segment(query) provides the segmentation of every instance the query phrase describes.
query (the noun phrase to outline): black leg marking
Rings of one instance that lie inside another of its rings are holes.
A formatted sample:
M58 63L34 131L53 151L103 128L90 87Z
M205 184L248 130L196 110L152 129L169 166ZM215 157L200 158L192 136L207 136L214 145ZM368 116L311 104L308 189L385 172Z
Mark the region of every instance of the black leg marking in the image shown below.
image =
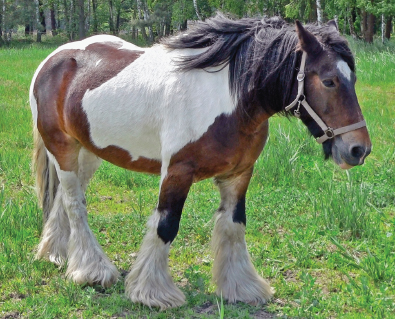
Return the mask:
M245 196L242 196L238 201L234 210L233 215L233 222L237 223L241 223L245 225L246 225L245 203Z
M172 212L160 212L161 215L160 220L158 224L157 233L159 237L163 240L165 244L174 240L178 232L179 228L179 224L181 216L181 214L175 214Z
M165 244L174 240L178 232L180 219L181 219L182 211L186 198L186 196L180 196L178 193L177 196L172 193L167 193L167 196L160 196L160 202L157 208L161 216L158 224L157 233L159 237L163 240Z

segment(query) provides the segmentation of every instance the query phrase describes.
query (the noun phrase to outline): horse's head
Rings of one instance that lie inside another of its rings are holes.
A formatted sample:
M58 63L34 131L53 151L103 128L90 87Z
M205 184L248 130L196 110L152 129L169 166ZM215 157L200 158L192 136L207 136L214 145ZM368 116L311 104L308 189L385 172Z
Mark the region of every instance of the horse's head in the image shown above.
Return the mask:
M305 100L314 112L309 112L308 107L299 107L300 117L313 135L317 138L324 136L321 140L326 157L332 156L335 163L344 169L363 164L365 159L371 151L371 143L355 91L356 76L354 72L354 60L345 40L339 36L336 23L329 23L327 27L320 28L325 32L316 36L307 30L297 20L296 28L299 39L299 49L307 53L305 65L304 92ZM303 94L298 100L303 100ZM328 131L324 132L326 124ZM320 118L324 124L320 125ZM315 112L319 119L315 118ZM298 102L294 108L296 109ZM298 78L299 83L301 78Z

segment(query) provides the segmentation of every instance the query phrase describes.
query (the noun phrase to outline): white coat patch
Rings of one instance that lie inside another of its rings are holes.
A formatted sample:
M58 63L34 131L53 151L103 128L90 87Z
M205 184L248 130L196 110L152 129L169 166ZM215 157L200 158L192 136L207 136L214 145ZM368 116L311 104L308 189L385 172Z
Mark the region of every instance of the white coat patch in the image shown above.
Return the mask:
M351 70L346 62L342 60L339 60L337 64L337 68L342 75L349 81L351 80Z
M236 106L230 95L228 81L228 66L219 72L210 73L202 70L193 70L186 72L176 72L172 59L176 59L180 54L196 54L202 50L167 50L161 46L157 45L145 51L139 58L111 79L97 88L86 92L82 101L82 107L86 114L90 127L90 135L92 143L99 148L105 148L110 145L117 146L129 152L132 160L136 160L140 157L162 161L162 176L164 176L171 157L188 143L198 140L214 122L217 116L224 114L230 114L235 110Z

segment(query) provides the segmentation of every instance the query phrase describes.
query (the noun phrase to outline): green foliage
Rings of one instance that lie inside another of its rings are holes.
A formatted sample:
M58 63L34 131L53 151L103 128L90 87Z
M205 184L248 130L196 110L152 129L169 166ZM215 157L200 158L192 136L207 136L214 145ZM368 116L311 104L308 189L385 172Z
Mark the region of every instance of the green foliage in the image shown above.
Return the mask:
M198 20L196 9L203 20L214 15L218 10L236 18L252 16L280 16L289 20L299 19L304 22L315 22L317 18L317 9L316 0L282 0L278 1L270 0L254 0L248 1L228 0L89 0L84 0L84 11L83 24L87 35L101 33L128 34L134 42L151 43L160 38L186 28L188 24L187 21ZM339 24L340 30L348 34L350 21L352 21L353 28L359 37L363 38L363 21L362 16L364 12L372 13L377 17L384 15L388 21L395 16L395 4L393 0L374 1L368 0L320 0L325 21L336 18ZM4 0L4 12L0 13L1 20L0 29L4 29L2 34L6 43L11 37L20 36L25 33L21 29L39 30L42 28L37 16L39 2L35 0ZM69 40L76 40L79 32L79 2L75 0L40 0L40 6L47 14L48 19L50 10L52 10L57 33L64 33ZM376 33L380 32L380 19L376 19L375 26ZM32 32L26 37L32 37ZM0 45L4 42L0 40Z

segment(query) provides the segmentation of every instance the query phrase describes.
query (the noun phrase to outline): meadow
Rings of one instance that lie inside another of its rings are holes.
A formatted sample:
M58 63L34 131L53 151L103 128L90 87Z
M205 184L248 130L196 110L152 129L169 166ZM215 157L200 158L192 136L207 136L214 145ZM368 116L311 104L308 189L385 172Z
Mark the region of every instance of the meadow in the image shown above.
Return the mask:
M212 217L219 204L219 194L211 179L193 185L186 202L178 236L171 247L170 266L174 280L187 297L187 303L182 308L160 311L130 302L124 295L123 276L113 288L78 286L65 279L65 270L45 261L36 261L34 256L42 228L42 213L37 204L31 170L32 136L32 122L27 92L35 68L57 46L53 44L33 45L0 50L0 318L395 318L395 310L395 47L394 43L367 45L350 40L357 62L357 94L367 122L374 149L363 166L343 172L330 161L324 161L322 150L298 120L276 117L270 120L270 138L256 165L254 175L247 194L247 245L256 269L276 290L273 300L265 306L256 307L240 303L228 304L215 295L210 273L212 264L209 245L213 223ZM90 184L87 195L90 226L107 254L124 275L135 259L145 231L145 224L157 201L159 177L125 171L108 163L103 163Z

